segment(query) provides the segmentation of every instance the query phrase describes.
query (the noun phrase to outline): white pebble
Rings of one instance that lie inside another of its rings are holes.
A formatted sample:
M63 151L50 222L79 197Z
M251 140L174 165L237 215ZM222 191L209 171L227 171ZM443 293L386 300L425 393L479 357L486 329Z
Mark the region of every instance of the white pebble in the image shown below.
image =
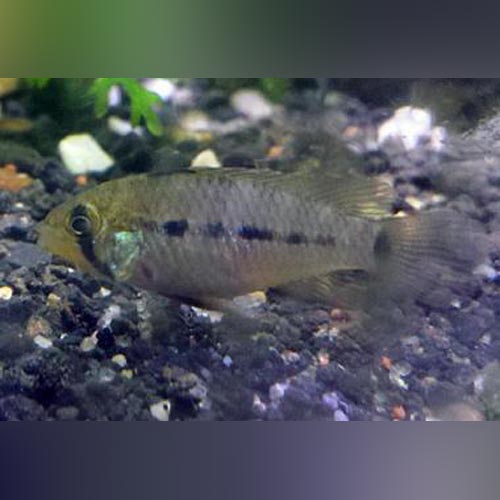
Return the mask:
M222 320L223 316L223 313L216 311L203 309L193 306L191 308L195 315L202 318L208 319L212 324L214 323L218 323Z
M113 159L109 154L105 152L97 142L90 134L83 133L81 134L75 134L67 136L59 142L58 151L66 167L72 174L77 175L85 174L91 172L103 172L110 168L114 163Z
M338 410L339 404L339 400L338 396L336 392L330 392L332 393L327 393L323 394L322 399L323 404L324 404L334 411Z
M349 421L349 419L348 417L342 410L338 409L334 412L334 419L335 421L344 422Z
M170 416L171 408L171 404L169 400L163 400L151 405L150 408L151 415L157 420L162 421L168 421Z
M431 137L432 125L432 117L429 111L424 109L406 106L397 110L391 118L382 123L378 130L378 144L380 145L389 139L400 139L407 151L412 150L420 143L422 139L427 139ZM439 141L439 134L436 134L436 141Z
M234 93L231 97L231 103L234 109L251 119L256 121L269 118L273 113L273 106L264 96L261 92L254 90L243 89Z
M127 360L124 354L117 354L112 357L111 361L115 364L122 368L124 368L127 364Z
M233 362L232 358L228 355L225 355L222 361L225 366L229 368L230 367L232 366Z
M121 312L121 307L115 304L111 304L105 311L102 317L99 319L98 324L100 328L106 328L110 325L112 321L120 316Z
M0 299L3 300L7 301L11 299L13 295L13 290L11 287L7 286L4 286L0 287Z
M142 135L144 131L142 127L138 126L134 127L128 120L125 120L116 116L110 116L107 121L109 130L119 135L124 136L131 134L129 133L134 133L137 135Z
M103 298L104 298L108 297L111 293L111 292L108 288L102 287L99 290L99 295Z
M277 383L273 385L272 385L269 390L269 397L273 402L277 402L283 398L288 387L288 384L284 383Z
M218 168L222 166L214 151L210 149L206 149L198 154L192 161L190 167L191 169L202 168Z
M47 349L53 346L53 341L44 336L40 335L36 335L33 340L36 345L43 349Z
M176 86L171 80L162 78L146 78L142 83L143 87L152 92L160 96L163 101L167 101L172 97L176 90Z

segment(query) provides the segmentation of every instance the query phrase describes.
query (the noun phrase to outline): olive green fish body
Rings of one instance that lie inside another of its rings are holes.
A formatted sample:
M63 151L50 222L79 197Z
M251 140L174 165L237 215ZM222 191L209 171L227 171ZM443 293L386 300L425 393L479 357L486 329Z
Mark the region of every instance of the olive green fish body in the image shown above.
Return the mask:
M304 201L300 202L291 195L275 187L263 186L247 181L236 181L185 176L178 184L166 182L164 187L155 186L161 197L155 205L158 209L151 212L143 224L144 248L130 281L144 287L156 290L167 295L178 295L183 297L204 296L230 297L343 268L364 268L372 266L373 255L374 225L371 221L336 214L334 208L325 204ZM359 250L353 253L353 245L359 246Z
M435 254L433 238L446 238L445 227L450 225L447 217L422 241L418 235L433 225L425 221L422 227L412 221L394 221L388 226L382 216L390 204L387 185L373 180L317 179L291 174L285 175L269 172L222 171L167 175L143 174L105 183L74 198L52 212L40 228L40 243L47 249L68 259L83 270L125 281L162 294L187 300L202 301L212 298L229 298L253 291L299 283L340 270L361 270L376 275L382 269L389 275L394 269L404 275L403 257L398 253L392 261L391 251L397 248L408 255L411 269L412 244L419 252L419 260ZM398 234L404 234L406 239L399 241ZM447 246L438 241L438 249ZM418 268L412 276L421 274Z

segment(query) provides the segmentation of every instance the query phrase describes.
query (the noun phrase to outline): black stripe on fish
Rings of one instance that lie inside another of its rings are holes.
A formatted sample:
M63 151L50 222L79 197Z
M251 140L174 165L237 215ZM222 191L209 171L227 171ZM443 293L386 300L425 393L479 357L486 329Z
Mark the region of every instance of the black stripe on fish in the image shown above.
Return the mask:
M313 243L320 246L329 246L334 247L336 244L336 240L334 236L328 235L321 235L319 236L313 240Z
M220 238L226 234L226 230L221 222L211 222L206 224L206 225L202 227L202 232L208 236L212 238Z
M274 237L273 232L267 229L262 229L252 226L248 226L244 225L237 228L237 235L244 239L249 240L271 241Z
M92 233L85 233L80 235L76 235L77 242L82 253L89 263L91 263L98 271L107 276L112 277L112 273L108 265L100 260L95 253L94 244L94 239ZM89 217L87 208L83 205L76 205L71 212L71 219L72 219L78 216Z
M295 232L288 235L286 239L286 243L294 245L309 243L307 238L304 234L298 233Z
M165 233L169 236L178 237L183 237L185 233L188 229L188 222L185 218L180 220L176 220L168 221L163 224L163 229Z

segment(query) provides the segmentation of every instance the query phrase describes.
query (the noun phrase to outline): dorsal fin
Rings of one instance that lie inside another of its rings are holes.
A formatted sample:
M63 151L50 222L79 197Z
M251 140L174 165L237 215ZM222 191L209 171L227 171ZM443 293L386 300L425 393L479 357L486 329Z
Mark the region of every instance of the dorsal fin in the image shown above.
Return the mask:
M299 202L314 202L330 204L347 215L373 219L379 219L389 215L393 197L393 190L388 180L381 177L365 177L346 173L342 176L329 174L326 169L313 168L303 169L290 173L283 173L265 169L248 169L234 168L206 169L200 168L195 171L172 175L189 175L203 177L225 179L237 182L248 182L278 189L286 190L296 196Z

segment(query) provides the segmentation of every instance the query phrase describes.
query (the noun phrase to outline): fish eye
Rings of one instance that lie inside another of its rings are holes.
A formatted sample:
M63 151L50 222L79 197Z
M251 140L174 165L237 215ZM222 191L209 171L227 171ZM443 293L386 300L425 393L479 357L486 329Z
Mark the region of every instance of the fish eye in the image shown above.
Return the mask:
M92 227L91 221L88 216L82 215L75 215L70 222L70 227L72 231L73 231L75 235L80 236L91 233Z

